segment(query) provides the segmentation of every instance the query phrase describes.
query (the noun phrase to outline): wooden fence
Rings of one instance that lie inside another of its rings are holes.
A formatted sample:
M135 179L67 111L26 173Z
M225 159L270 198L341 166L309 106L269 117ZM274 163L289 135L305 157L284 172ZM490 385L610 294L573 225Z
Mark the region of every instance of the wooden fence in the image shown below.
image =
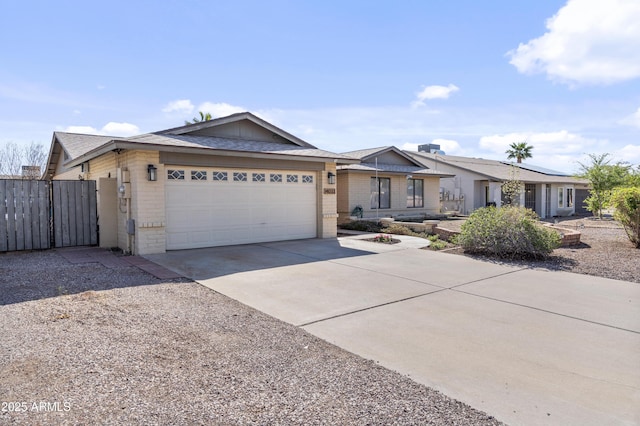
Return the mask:
M55 181L51 182L34 180L0 180L0 252L40 249L47 249L52 246L59 247L86 245L95 245L98 241L97 230L96 181Z

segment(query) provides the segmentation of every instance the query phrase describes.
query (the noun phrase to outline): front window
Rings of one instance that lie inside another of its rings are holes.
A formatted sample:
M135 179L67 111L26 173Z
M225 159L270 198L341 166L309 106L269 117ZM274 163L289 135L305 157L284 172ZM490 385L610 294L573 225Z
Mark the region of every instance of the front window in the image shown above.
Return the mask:
M560 208L564 207L564 188L558 188L558 207Z
M390 208L390 178L377 178L373 177L375 178L371 178L371 209L386 209Z
M423 180L419 179L407 179L407 207L409 208L424 207L423 198Z
M574 203L573 196L573 188L567 188L567 198L566 196L567 207L573 207Z

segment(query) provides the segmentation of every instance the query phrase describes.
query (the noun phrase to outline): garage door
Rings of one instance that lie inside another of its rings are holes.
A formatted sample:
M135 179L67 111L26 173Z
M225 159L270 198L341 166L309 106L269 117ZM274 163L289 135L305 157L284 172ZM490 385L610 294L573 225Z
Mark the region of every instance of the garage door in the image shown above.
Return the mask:
M166 233L168 250L195 248L308 238L315 238L317 234L316 195L316 172L269 170L186 168L166 166Z

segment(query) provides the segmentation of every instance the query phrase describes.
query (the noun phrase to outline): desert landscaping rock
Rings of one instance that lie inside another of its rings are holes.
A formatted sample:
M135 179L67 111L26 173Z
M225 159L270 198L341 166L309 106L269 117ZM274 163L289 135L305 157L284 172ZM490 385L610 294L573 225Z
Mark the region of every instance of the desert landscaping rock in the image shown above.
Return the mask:
M0 401L24 404L26 412L10 411L8 403L0 414L1 424L382 424L487 425L500 424L494 418L402 376L320 340L300 329L279 321L192 282L162 282L134 267L110 269L98 263L70 264L54 251L0 255L0 322L3 335L0 344Z
M599 220L595 218L589 217L587 218L561 218L555 226L579 231L581 234L580 245L557 248L548 259L532 261L499 261L502 263L525 266L535 268L570 272L632 282L640 283L640 250L635 248L626 235L623 227L613 220ZM443 226L454 231L459 230L464 220L443 221ZM463 254L461 250L453 250L452 253ZM484 259L488 261L496 261L491 259Z
M7 403L0 412L0 424L378 424L491 425L500 423L491 416L308 334L303 330L273 318L193 282L182 280L160 280L133 266L109 267L97 262L71 264L54 250L40 252L0 254L0 402ZM545 262L521 262L530 267L575 272L640 283L640 250L634 249L616 222L601 222L576 219L562 223L582 231L581 246L557 249ZM27 412L15 412L17 402Z

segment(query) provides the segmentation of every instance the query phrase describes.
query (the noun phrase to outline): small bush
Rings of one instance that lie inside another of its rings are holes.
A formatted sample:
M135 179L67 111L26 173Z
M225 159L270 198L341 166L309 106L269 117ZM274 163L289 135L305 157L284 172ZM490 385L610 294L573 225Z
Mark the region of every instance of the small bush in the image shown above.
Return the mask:
M481 208L473 212L467 221L462 225L461 232L455 239L455 243L460 245L466 252L480 254L484 254L504 258L545 258L556 248L560 246L561 240L560 235L554 230L545 228L539 224L537 216L534 212L523 207L507 206L499 209L494 207Z
M614 190L611 197L610 203L615 209L614 214L614 218L622 224L630 241L634 244L636 248L640 248L640 187L623 187Z
M430 242L429 248L433 250L441 250L447 247L447 242L439 239L439 236L436 234L432 235L431 235L427 238Z
M365 232L381 232L382 227L380 222L366 221L351 221L340 225L340 228L350 230Z
M392 223L392 224L382 229L382 231L386 233L398 235L403 235L414 236L424 238L428 238L430 234L416 232L412 230L408 227L396 223Z
M372 241L377 242L383 243L390 244L394 243L394 241L398 241L392 239L391 235L379 234L372 239Z

